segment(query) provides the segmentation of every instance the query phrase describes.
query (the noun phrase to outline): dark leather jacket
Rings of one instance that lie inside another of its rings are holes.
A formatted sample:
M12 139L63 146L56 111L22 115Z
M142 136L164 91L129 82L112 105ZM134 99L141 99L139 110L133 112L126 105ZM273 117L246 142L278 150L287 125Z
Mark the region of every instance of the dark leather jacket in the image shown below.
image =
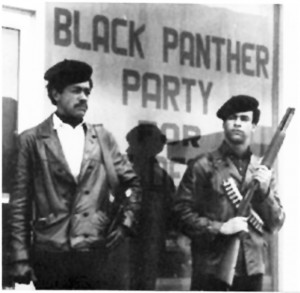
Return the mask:
M86 124L85 147L80 174L77 180L72 176L65 158L56 132L53 128L52 116L39 125L22 133L19 137L19 143L15 174L15 184L11 199L11 211L12 261L28 260L31 246L49 251L87 250L99 247L104 243L106 230L111 220L110 208L111 204L109 199L110 193L106 168L104 164L95 128L91 124ZM124 219L123 224L130 230L134 225L137 213L140 207L141 195L139 181L128 162L121 155L113 136L103 128L101 128L106 139L105 145L107 145L121 185L126 189L131 188L131 193L124 211Z
M192 242L193 269L197 271L192 275L203 274L216 274L221 260L224 254L228 237L219 233L220 226L235 215L235 211L233 206L224 192L223 185L223 180L229 176L234 179L243 194L248 187L255 169L259 164L261 159L255 155L251 155L250 162L247 169L243 186L241 186L243 179L233 163L224 151L223 145L217 151L200 156L189 165L180 184L176 197L174 209L179 221L182 232L191 238ZM258 193L254 195L252 202L252 207L265 223L265 233L271 233L280 229L283 224L285 216L281 205L276 193L274 180L272 178L269 194L265 197ZM265 263L264 258L266 242L263 235L258 234L257 232L250 228L250 232L245 235L242 239L241 244L243 248L247 275L251 275L265 272Z

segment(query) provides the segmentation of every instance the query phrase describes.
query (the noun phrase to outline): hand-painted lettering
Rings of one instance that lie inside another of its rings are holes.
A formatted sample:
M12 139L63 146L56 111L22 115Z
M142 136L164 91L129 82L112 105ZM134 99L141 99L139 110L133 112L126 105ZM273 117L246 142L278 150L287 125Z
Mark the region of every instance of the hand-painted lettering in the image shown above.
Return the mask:
M72 40L72 36L70 28L72 24L72 16L69 10L61 8L55 8L55 12L54 31L54 39L55 45L65 46L69 46L71 44Z
M82 49L87 50L91 50L91 44L87 42L84 42L80 40L80 27L81 29L80 22L80 12L78 11L74 11L74 42L76 47Z
M118 38L118 33L119 31L119 35L124 35L126 31L126 29L124 29L127 25L127 21L123 19L115 18L112 22L112 37L113 35L112 42L112 50L115 54L120 55L126 56L127 54L127 49L122 47L118 46L117 42Z
M157 109L161 109L161 80L158 74L152 73L144 73L142 77L142 89L143 87L142 94L142 107L147 108L148 106L148 102L152 100L155 104Z
M122 94L124 106L129 104L130 93L136 93L141 91L141 98L142 96L141 106L145 108L149 108L153 107L157 109L192 112L192 87L198 85L199 95L195 95L194 99L199 97L203 99L203 105L202 114L208 114L208 100L212 91L213 83L199 80L184 78L180 78L176 76L166 75L160 76L159 74L147 72L141 75L137 70L124 69L122 78L123 82ZM179 99L185 99L183 106L179 107Z
M243 43L238 40L235 41L218 36L207 35L203 36L199 33L194 34L190 32L186 31L179 32L173 28L167 27L163 27L163 62L167 63L174 62L174 61L183 66L188 66L198 68L204 68L208 70L224 71L228 73L243 74L247 76L269 78L268 66L270 66L269 51L267 47L262 45L251 43Z
M145 24L137 27L135 22L126 20L122 18L114 18L111 20L103 15L94 15L91 19L91 32L90 39L83 40L83 38L89 38L88 34L82 32L89 29L89 23L81 21L82 15L81 11L74 10L73 12L64 8L56 8L54 10L54 35L55 45L67 47L73 43L77 49L99 51L102 46L104 53L110 53L111 52L117 55L135 57L145 58L142 42L142 36L146 29Z
M105 53L109 53L109 19L106 17L102 15L96 15L93 19L93 49L94 51L98 51L100 46L102 46Z

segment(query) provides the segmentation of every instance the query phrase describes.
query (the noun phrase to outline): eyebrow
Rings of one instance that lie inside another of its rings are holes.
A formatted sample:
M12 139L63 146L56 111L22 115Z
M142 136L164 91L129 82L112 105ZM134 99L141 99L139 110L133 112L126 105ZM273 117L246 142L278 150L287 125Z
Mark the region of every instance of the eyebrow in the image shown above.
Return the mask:
M241 120L247 121L252 119L250 116L246 115L241 115L239 116Z
M230 119L235 119L239 117L240 119L244 119L242 120L249 118L247 119L251 119L251 117L245 114L233 114L228 117Z
M91 92L91 87L87 86L82 86L72 85L71 88L71 90L76 91L82 91L87 95L89 95Z
M250 116L248 115L242 114L240 115L235 115L238 117L246 117L250 118Z
M71 88L76 89L83 89L81 90L88 89L92 89L88 86L82 86L72 85Z

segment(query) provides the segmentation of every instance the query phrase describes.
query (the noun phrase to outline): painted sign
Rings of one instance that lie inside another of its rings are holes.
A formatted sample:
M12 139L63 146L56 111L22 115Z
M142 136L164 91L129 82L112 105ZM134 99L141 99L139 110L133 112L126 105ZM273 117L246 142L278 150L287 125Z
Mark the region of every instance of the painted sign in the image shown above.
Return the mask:
M192 137L209 137L222 131L222 122L214 116L218 108L232 95L245 94L256 97L259 101L263 113L260 124L268 128L272 126L273 31L273 17L271 13L269 17L235 12L227 9L194 4L139 4L71 3L47 3L46 63L47 67L65 59L77 59L85 61L92 65L94 70L93 78L94 86L90 99L87 121L102 123L117 137L122 153L127 149L126 134L137 124L148 121L156 124L167 137L169 142L186 141L184 147L191 147L196 155L201 145L198 141L188 139ZM174 178L180 178L180 173L171 170L173 165L169 169ZM164 152L161 157L167 157Z

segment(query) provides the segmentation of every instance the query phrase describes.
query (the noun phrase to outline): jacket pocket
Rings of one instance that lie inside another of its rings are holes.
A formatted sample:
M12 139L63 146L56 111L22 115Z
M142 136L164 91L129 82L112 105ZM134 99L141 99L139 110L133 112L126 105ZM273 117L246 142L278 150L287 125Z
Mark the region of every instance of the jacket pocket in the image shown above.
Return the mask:
M39 217L33 222L33 226L35 231L41 231L46 230L50 228L52 228L57 225L63 220L66 218L66 215L62 215L56 216L52 213L45 217Z
M35 236L36 243L48 244L55 247L59 248L63 246L67 243L66 232L68 225L68 219L67 215L62 215L56 216L53 214L48 215L50 216L44 217L40 217L35 220L33 224L34 238Z

